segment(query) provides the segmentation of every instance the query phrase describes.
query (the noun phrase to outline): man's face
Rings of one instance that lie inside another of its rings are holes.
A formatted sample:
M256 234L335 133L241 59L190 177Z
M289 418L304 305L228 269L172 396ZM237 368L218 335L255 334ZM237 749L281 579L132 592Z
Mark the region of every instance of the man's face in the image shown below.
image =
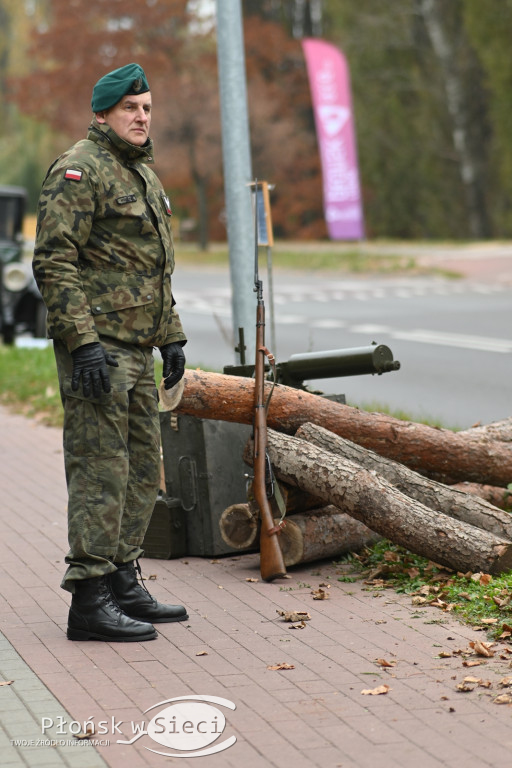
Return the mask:
M97 122L109 125L119 137L136 146L143 146L148 139L151 120L151 96L150 91L142 94L124 96L119 102L108 110L96 114Z

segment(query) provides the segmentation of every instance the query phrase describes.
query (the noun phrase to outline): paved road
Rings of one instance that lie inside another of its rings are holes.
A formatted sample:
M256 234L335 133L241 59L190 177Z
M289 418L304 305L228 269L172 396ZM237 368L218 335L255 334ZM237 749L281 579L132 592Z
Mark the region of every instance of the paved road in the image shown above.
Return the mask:
M415 419L438 419L446 426L465 428L476 422L486 423L510 416L511 295L512 287L508 282L485 281L478 277L454 280L441 277L360 277L276 271L274 277L274 305L277 358L284 362L292 353L368 345L373 341L388 345L401 364L400 371L383 375L342 378L311 382L311 386L329 393L345 393L349 403L378 409L384 406L402 410ZM199 270L179 269L176 278L176 293L181 316L190 340L187 349L189 363L218 369L234 361L231 322L229 275L227 269ZM267 294L267 343L271 340L269 298Z

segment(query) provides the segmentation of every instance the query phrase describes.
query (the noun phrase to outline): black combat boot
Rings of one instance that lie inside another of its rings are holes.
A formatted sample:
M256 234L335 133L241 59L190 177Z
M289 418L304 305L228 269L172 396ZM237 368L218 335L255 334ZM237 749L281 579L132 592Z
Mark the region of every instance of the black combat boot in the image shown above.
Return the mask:
M69 612L67 634L69 640L96 640L116 642L131 642L151 640L157 638L157 633L151 623L136 621L126 615L119 607L111 591L108 575L99 577L77 580Z
M156 623L184 621L189 618L185 608L180 605L168 605L160 603L151 595L143 583L140 567L138 561L120 564L115 563L118 570L110 574L110 580L111 588L116 600L123 612L134 619ZM141 583L137 580L137 570L140 577Z

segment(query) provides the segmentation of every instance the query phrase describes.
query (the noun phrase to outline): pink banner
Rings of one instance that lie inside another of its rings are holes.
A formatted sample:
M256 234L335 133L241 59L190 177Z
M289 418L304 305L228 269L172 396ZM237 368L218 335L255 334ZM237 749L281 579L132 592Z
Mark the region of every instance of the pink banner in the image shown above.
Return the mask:
M348 66L345 57L337 47L318 39L310 38L302 41L308 72L323 174L324 212L330 239L338 240L352 240L364 238L364 224L357 161L356 144L352 109Z

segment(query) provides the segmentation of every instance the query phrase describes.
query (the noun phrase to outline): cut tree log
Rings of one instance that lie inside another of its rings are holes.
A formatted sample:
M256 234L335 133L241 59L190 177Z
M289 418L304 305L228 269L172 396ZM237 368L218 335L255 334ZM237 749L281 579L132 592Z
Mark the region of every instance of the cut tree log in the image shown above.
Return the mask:
M362 523L331 505L304 513L298 513L286 518L286 524L280 535L280 543L286 567L322 559L339 557L349 552L358 552L364 547L375 543L381 537Z
M435 479L449 484L464 481L506 486L512 477L512 446L496 441L484 441L470 440L451 431L400 420L383 414L369 413L304 391L276 384L269 406L267 422L269 427L292 435L304 422L312 422ZM224 420L249 424L253 421L254 379L205 372L198 370L186 370L184 394L175 412L203 418ZM269 393L272 384L267 383L266 388Z
M352 551L356 552L382 538L362 523L331 505L286 517L286 524L279 535L279 540L285 564L288 567L304 562L340 556ZM224 542L235 549L249 549L258 547L259 535L259 515L256 507L247 502L230 506L221 513L219 520L220 533Z
M257 547L260 533L260 526L259 513L257 505L247 502L230 505L222 512L219 518L219 527L222 539L227 545L236 549L245 550Z
M303 439L324 450L359 464L367 470L376 472L396 487L399 491L432 509L512 541L512 516L480 498L476 497L429 479L398 463L381 456L314 424L306 423L297 430L296 437Z
M493 486L467 482L462 482L449 486L449 487L455 490L460 490L473 496L480 497L494 506L501 509L506 510L510 509L512 501L510 492L506 489Z
M466 430L460 431L456 434L472 439L485 440L493 440L505 442L512 442L512 418L508 418L500 421L493 422L487 425L476 426Z
M432 510L398 491L393 485L373 471L366 470L356 463L330 453L300 439L268 430L269 455L277 477L323 499L326 504L332 504L365 524L372 530L415 553L456 571L479 571L495 575L512 568L512 544L503 538Z

